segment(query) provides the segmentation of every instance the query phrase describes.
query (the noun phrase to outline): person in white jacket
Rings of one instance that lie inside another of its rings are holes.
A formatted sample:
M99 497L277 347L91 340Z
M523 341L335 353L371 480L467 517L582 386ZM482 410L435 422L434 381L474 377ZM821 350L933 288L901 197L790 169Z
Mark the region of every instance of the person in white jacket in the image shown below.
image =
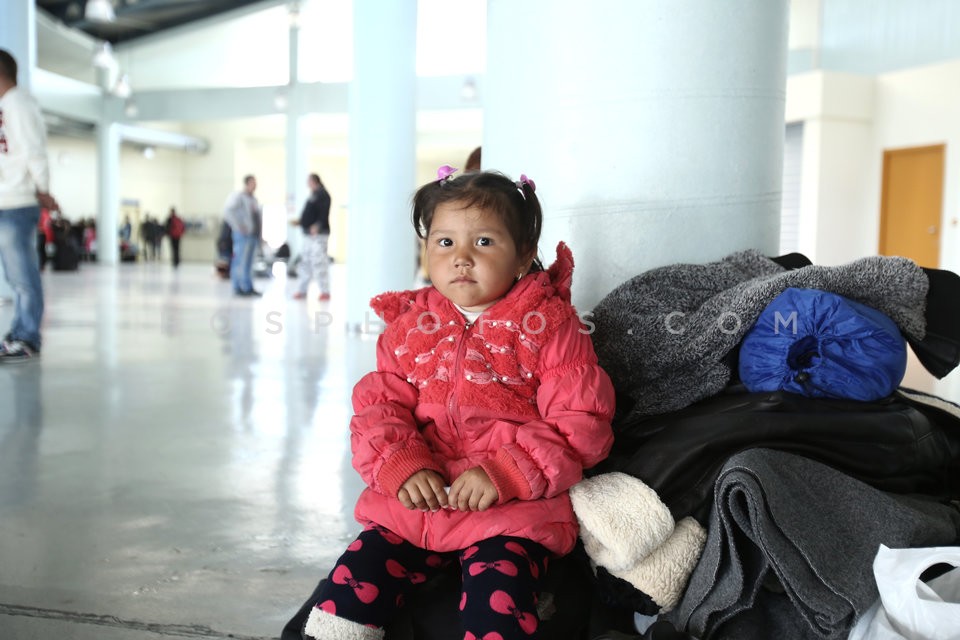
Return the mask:
M15 298L13 321L0 346L0 362L7 363L35 360L39 357L41 345L40 327L44 305L36 245L36 237L41 207L58 211L58 205L49 192L49 173L46 149L46 131L39 106L27 92L17 86L17 61L8 51L0 49L0 255L7 280L14 292Z

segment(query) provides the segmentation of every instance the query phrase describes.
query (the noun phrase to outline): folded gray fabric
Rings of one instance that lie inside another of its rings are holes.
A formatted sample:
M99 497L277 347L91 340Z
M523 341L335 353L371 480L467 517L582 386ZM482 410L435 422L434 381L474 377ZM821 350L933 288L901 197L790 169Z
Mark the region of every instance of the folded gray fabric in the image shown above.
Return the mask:
M714 508L710 518L706 546L678 607L669 616L674 624L700 638L769 638L769 627L751 628L742 619L781 590L788 596L779 600L792 606L780 606L778 627L804 631L803 636L792 632L789 637L837 640L846 638L856 620L879 597L872 574L872 563L880 544L902 548L955 544L960 536L960 510L931 501L883 493L822 464L792 454L764 449L752 449L730 457L716 483Z
M925 333L925 300L929 284L923 269L905 258L873 256L835 267L811 265L789 272L756 251L743 251L709 264L677 264L648 271L629 280L607 295L593 311L594 332L592 336L600 362L618 390L634 399L633 415L651 415L676 410L721 391L730 381L732 371L723 360L748 332L765 307L788 287L817 289L840 294L883 312L892 319L907 336L921 340Z

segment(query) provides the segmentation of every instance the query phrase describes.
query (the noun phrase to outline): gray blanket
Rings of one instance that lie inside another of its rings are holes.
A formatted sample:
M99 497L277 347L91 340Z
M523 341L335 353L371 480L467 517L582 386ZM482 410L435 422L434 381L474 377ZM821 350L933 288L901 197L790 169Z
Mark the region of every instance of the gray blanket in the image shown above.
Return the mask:
M764 449L753 449L730 457L716 483L714 508L710 518L706 546L679 605L669 616L676 625L705 640L712 638L845 639L855 621L878 597L871 564L881 543L896 548L955 544L960 536L960 510L930 501L883 493L826 466L792 454Z
M628 280L605 297L594 310L594 342L600 362L619 392L628 395L635 403L632 415L651 415L676 410L721 391L730 381L731 369L723 360L736 347L767 305L788 287L824 290L851 298L888 315L907 336L922 340L925 330L925 300L929 284L926 275L915 263L903 258L870 256L842 266L828 267L811 265L789 272L756 251L743 251L709 264L678 264L651 270Z

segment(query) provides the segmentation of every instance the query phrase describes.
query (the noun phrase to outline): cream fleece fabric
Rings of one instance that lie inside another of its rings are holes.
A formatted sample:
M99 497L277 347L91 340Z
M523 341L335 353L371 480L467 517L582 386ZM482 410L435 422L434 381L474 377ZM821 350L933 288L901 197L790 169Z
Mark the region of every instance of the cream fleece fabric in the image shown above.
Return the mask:
M653 490L638 479L620 472L613 472L585 479L573 486L569 492L573 507L581 526L580 536L588 554L595 563L609 570L626 570L634 566L667 540L674 528L674 521L668 509Z
M383 629L368 627L352 621L332 615L314 606L309 616L304 629L304 635L315 640L383 640L384 636Z
M689 577L701 554L707 533L693 518L685 518L676 525L669 511L653 490L640 480L626 474L614 472L585 479L570 489L571 500L581 528L580 533L587 554L595 564L604 568L611 574L628 582L654 600L663 612L669 611L679 602Z
M667 541L636 565L624 571L608 569L611 574L630 583L640 591L650 596L663 612L670 611L679 603L689 578L698 561L706 540L706 532L696 520L688 517L681 520Z

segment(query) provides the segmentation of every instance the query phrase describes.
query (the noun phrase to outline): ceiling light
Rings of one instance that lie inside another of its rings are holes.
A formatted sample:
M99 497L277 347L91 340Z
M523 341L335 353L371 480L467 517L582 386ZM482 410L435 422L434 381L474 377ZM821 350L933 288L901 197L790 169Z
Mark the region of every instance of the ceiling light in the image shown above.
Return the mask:
M84 15L85 19L94 22L113 22L117 20L113 6L109 0L88 0L85 6Z
M476 82L472 77L467 77L461 88L460 94L462 101L474 101L477 97L478 92Z
M95 67L106 69L112 68L116 64L116 60L113 54L111 44L105 41L100 43L93 57L92 62Z
M155 148L152 146L146 146L142 151L144 158L148 160L152 160L155 156L156 152Z
M132 93L132 87L131 87L128 74L122 73L118 79L113 89L112 93L116 96L122 99L126 99L130 97Z
M301 26L301 18L299 2L291 2L287 8L288 10L289 26L294 29L299 29Z

